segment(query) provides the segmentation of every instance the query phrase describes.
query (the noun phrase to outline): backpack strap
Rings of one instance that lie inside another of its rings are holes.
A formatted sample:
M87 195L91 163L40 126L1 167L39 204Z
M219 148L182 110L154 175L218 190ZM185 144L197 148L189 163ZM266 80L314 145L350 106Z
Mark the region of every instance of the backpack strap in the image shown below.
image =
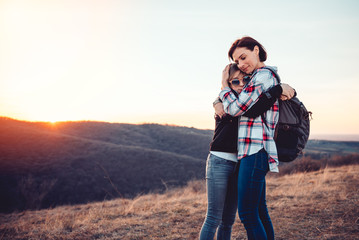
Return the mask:
M266 66L265 66L263 67L262 68L262 69L266 69L270 71L274 76L277 80L279 84L281 81L280 77L279 77L278 73L271 68ZM264 113L262 113L261 116L262 120L267 127L268 127L267 123L264 116ZM270 95L268 92L264 92L267 96Z
M277 80L279 84L281 81L281 80L277 72L275 71L271 68L267 66L265 66L261 68L264 69L270 70L270 71L274 76Z

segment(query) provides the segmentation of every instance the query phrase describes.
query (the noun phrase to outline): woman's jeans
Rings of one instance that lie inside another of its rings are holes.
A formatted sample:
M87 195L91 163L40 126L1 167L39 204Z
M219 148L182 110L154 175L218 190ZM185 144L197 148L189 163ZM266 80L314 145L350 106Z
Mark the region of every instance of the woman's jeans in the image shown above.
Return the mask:
M230 240L231 236L232 226L235 220L237 208L237 183L236 162L223 159L212 154L209 154L207 160L206 175L208 206L206 217L200 233L200 240L213 239L218 227L217 239L226 239Z
M268 160L268 156L265 150L262 150L255 154L243 158L242 157L238 175L238 210L239 216L247 232L248 240L261 240L274 239L274 232L271 220L266 205L266 187L265 176L269 169Z

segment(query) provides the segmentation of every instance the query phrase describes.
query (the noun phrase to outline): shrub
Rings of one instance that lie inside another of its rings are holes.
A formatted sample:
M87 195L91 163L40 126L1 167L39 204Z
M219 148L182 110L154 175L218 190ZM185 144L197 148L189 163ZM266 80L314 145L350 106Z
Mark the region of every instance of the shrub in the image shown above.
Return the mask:
M304 157L296 160L290 163L281 163L279 166L280 169L279 176L296 173L303 172L308 172L317 171L326 167L327 166L334 167L338 167L342 166L347 165L359 164L359 154L351 154L347 155L341 156L336 155L329 158L314 159L310 156L311 157Z
M349 154L351 155L339 156L334 156L330 158L327 162L327 165L330 166L335 166L335 167L339 166L348 165L359 164L359 154Z
M283 175L296 173L303 172L308 172L317 171L321 169L323 165L323 161L319 160L312 159L311 157L304 157L289 163L282 163L280 166L280 170L279 175Z

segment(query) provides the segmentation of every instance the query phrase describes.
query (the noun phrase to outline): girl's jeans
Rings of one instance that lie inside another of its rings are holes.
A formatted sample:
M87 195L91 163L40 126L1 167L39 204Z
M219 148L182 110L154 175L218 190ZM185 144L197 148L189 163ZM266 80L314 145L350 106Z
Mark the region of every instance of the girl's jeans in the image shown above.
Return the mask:
M261 240L274 239L274 232L271 220L266 205L266 187L265 176L269 169L268 160L268 155L264 149L263 149L255 154L243 158L242 157L238 175L238 210L239 216L247 232L248 240Z
M223 159L212 154L209 154L207 160L206 175L208 206L206 217L200 233L200 240L213 239L218 227L217 239L226 239L230 240L231 236L232 225L234 224L237 208L237 183L236 162Z

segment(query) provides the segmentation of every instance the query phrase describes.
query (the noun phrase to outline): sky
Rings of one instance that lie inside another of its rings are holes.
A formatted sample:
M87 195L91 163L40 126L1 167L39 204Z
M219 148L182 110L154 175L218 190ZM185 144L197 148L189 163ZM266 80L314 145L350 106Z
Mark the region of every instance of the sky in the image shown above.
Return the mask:
M228 49L235 40L244 36L250 36L256 39L266 48L268 55L267 65L276 66L283 82L287 83L296 89L299 98L312 113L311 134L359 134L359 102L357 98L359 86L358 56L359 52L359 1L353 0L255 1L135 0L0 0L0 116L30 121L70 121L87 120L126 123L157 123L193 127L201 129L214 129L214 123L212 103L220 91L222 70L229 61L227 55Z

